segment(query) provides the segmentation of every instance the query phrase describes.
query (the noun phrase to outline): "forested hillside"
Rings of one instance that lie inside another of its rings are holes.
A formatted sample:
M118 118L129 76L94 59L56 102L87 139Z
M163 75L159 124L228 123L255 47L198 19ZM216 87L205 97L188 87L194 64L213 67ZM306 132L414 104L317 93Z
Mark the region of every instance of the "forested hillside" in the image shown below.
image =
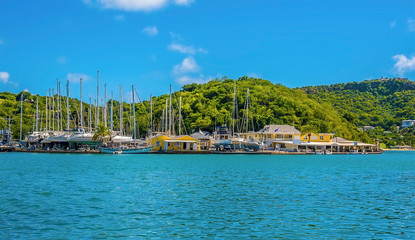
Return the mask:
M243 77L236 81L237 111L235 123L237 131L246 131L246 122L242 122L246 117L245 102L247 95L247 89L249 88L249 118L248 131L257 131L267 124L288 124L293 125L304 132L336 132L336 135L351 139L370 141L365 133L361 132L353 125L348 122L328 103L320 103L299 90L292 89L260 79ZM217 79L204 84L193 84L183 86L182 90L172 94L173 115L173 131L178 132L178 118L179 98L182 98L181 116L183 120L182 133L190 133L199 129L213 131L214 127L220 125L232 125L232 115L234 80L230 79ZM38 124L44 128L46 123L45 116L45 97L32 95L27 92L15 94L5 92L0 94L0 128L8 127L8 119L11 118L11 128L16 139L19 135L20 99L20 94L24 94L23 109L23 134L32 131L34 127L34 119L37 97L39 101L39 117L43 122ZM136 118L139 135L144 136L150 127L150 101L146 101L136 104ZM164 95L157 97L153 97L153 125L155 131L161 131L166 120L163 113L169 95ZM70 99L70 126L72 130L80 125L80 102L76 99ZM123 107L124 128L127 133L132 133L132 105L124 102ZM115 100L113 115L115 130L119 125L119 103ZM66 98L62 97L62 118L63 126L66 127ZM83 103L84 126L88 126L88 118L89 104ZM95 108L92 107L92 128L95 121ZM55 129L58 124L55 119Z
M397 127L401 126L402 120L411 119L415 119L415 82L405 79L392 78L394 79L386 79L368 80L360 82L356 82L330 85L303 87L299 89L303 91L311 98L321 103L325 103L329 102L339 113L343 117L356 126L373 126L378 128L367 132L373 138L378 138L388 145L403 144L415 145L415 140L413 136L413 128L398 130Z

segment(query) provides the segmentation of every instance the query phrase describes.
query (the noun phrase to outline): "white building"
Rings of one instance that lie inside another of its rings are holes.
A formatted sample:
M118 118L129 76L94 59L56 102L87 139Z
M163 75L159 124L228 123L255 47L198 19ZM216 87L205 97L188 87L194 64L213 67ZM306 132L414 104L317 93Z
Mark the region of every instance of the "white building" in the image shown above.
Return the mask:
M403 120L402 123L402 128L410 127L414 125L415 125L415 120Z

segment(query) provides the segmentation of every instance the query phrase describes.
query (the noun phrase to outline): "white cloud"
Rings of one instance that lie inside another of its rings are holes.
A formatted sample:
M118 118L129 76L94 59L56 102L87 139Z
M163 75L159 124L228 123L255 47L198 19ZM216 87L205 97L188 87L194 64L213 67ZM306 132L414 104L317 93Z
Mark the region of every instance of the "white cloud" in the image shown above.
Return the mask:
M149 26L145 27L142 31L144 33L148 35L149 36L156 36L158 34L158 30L156 26Z
M96 1L104 7L104 8L111 9L115 9L127 11L150 11L159 9L167 5L168 1L169 0L98 0Z
M84 82L85 81L90 79L90 77L88 75L80 73L68 73L67 75L67 79L71 82L76 83L80 81L80 78L82 78Z
M9 78L10 76L8 72L0 72L0 82L4 83L8 83Z
M59 58L58 56L57 62L60 64L66 64L67 62L67 60L65 56L60 56Z
M183 39L181 35L177 33L173 32L170 32L170 36L174 39L176 39L182 41Z
M174 43L173 43L168 46L168 50L175 51L185 54L193 55L197 53L206 53L208 52L204 49L199 47L200 48L196 48L193 46L188 46L180 44Z
M192 4L195 0L82 0L85 5L97 4L106 9L113 9L127 11L146 11L148 12L157 10L167 6L167 5L172 4L183 6L188 6Z
M185 6L189 5L195 1L193 0L174 0L174 3L178 5L187 5Z
M176 78L176 82L183 85L193 83L199 83L197 84L205 83L211 80L213 78L211 77L205 77L202 75L197 76L199 77L194 77L186 75L184 75Z
M392 29L396 27L397 23L397 21L395 20L391 22L390 23L390 28Z
M182 63L174 66L173 71L174 74L179 75L185 73L193 72L197 72L201 69L200 68L197 63L193 57L189 56L182 61Z
M408 19L407 23L408 25L408 30L411 32L415 31L415 20L413 19Z
M114 16L114 20L118 22L122 22L125 21L125 16L121 14L120 15L116 15Z
M403 54L399 54L392 57L396 62L394 66L394 70L400 75L402 75L406 73L406 72L410 72L415 70L415 57L408 58L404 55Z
M29 93L31 92L27 89L29 88L25 88L23 91L24 92L29 92Z

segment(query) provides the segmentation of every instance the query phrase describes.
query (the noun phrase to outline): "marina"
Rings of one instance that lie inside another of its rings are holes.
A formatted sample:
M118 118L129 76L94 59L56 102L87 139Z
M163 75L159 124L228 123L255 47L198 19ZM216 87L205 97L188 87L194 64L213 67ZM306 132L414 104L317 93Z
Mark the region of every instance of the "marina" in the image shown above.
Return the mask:
M39 107L39 95L31 102L35 108L32 121L32 131L23 132L23 109L24 93L18 96L20 104L20 118L19 141L13 140L13 132L6 128L1 131L2 140L1 144L9 147L3 147L1 151L38 152L93 153L116 154L141 154L145 153L194 154L229 153L244 154L335 154L376 154L383 153L378 141L374 144L344 139L335 133L320 133L310 130L302 132L292 125L276 124L261 125L255 124L252 115L252 103L249 86L244 97L243 109L238 110L237 81L233 79L233 95L231 117L230 121L220 125L215 125L210 127L213 131L189 129L184 122L182 114L182 103L181 92L172 92L171 84L169 93L162 103L161 115L157 117L153 110L153 100L152 96L146 109L148 116L144 133L140 131L140 125L136 117L136 98L140 102L136 88L131 86L131 102L126 102L123 96L123 88L120 84L120 100L115 103L112 90L111 97L107 99L107 87L105 83L103 94L100 79L100 71L97 71L96 97L94 106L89 97L89 104L83 102L83 78L79 79L79 87L80 99L70 98L69 80L66 84L66 96L62 96L61 82L56 79L56 89L49 89L46 93L44 106ZM39 110L44 107L44 111Z

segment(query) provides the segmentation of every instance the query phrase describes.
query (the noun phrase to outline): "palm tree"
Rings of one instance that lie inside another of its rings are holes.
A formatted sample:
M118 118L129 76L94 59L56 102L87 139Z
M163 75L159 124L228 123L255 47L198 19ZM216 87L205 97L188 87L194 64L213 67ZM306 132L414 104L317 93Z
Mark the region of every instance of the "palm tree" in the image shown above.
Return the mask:
M109 140L110 140L111 137L111 133L108 127L106 127L102 124L99 124L92 138L92 140L102 142Z

